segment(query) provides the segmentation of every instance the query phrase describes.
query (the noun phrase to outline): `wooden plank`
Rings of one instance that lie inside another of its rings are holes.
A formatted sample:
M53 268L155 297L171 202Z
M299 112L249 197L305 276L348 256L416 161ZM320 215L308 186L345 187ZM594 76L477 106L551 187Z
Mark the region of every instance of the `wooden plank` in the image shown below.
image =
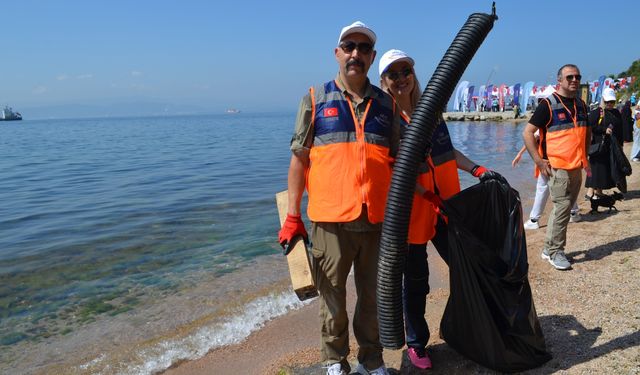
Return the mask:
M296 238L290 246L294 246L287 256L286 256L289 268L293 288L296 294L301 301L311 298L316 297L318 294L313 281L311 270L311 266L308 253L304 241L300 238ZM288 208L288 191L284 191L276 194L276 201L278 209L280 221L281 227L286 219Z

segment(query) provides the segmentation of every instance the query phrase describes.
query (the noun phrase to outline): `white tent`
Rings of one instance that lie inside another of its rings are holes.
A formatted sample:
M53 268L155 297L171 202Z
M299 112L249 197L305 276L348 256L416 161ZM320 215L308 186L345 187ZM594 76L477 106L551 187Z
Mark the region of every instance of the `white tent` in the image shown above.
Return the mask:
M542 87L538 87L535 94L531 94L536 97L536 99L545 98L551 95L556 91L554 85L547 85L549 86Z
M457 89L455 91L453 103L453 111L460 111L463 109L461 105L462 104L466 104L462 101L464 100L463 95L468 95L467 90L469 85L469 81L461 81L458 85Z

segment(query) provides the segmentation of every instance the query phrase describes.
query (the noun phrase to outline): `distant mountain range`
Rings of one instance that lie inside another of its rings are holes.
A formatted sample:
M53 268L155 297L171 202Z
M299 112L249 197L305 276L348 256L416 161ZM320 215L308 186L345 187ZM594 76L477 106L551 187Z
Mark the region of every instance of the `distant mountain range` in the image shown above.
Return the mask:
M25 120L34 119L74 118L107 117L144 116L198 115L196 114L223 113L223 109L218 110L210 109L195 105L180 105L158 102L133 102L125 102L109 104L56 105L19 108Z

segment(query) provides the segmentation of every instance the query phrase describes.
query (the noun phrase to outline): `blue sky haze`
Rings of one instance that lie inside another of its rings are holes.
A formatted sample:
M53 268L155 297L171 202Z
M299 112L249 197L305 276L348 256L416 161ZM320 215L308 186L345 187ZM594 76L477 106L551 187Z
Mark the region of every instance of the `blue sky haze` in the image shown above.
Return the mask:
M8 104L20 110L40 108L38 115L47 116L45 108L84 106L89 114L102 115L100 107L111 107L110 114L117 115L120 108L151 103L173 113L181 108L186 112L220 112L228 108L238 108L246 112L295 111L300 98L309 86L333 78L337 70L333 52L341 27L359 19L367 24L378 34L378 58L389 48L403 49L415 58L418 77L424 86L456 34L472 12L491 12L491 1L466 0L452 1L373 1L361 2L327 1L322 2L226 0L210 1L121 1L48 1L22 0L2 2L0 72L0 105ZM640 48L633 43L638 37L638 5L625 0L599 1L563 1L543 0L527 1L496 1L499 19L462 78L476 84L510 84L532 80L538 83L555 83L555 73L560 65L571 62L579 65L585 78L592 81L602 74L618 74L640 57ZM378 83L377 60L368 74L374 83Z

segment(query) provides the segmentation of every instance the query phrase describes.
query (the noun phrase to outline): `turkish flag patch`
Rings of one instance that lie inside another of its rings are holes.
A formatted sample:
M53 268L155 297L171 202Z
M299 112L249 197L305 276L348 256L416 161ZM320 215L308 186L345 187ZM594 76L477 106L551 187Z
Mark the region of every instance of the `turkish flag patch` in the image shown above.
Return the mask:
M563 113L559 113L558 116L559 119L562 120L566 120L566 115Z
M338 116L338 108L336 107L333 107L329 108L325 108L323 112L324 117L334 117Z

